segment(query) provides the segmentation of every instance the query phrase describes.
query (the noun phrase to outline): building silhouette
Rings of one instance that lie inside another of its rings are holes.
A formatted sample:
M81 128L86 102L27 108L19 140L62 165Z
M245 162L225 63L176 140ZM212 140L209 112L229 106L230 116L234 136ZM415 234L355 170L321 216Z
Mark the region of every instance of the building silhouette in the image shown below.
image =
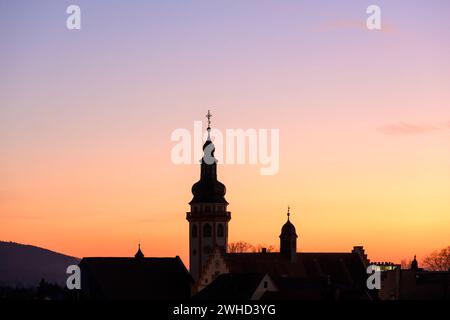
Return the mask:
M203 146L203 156L201 160L200 180L192 186L192 191L193 197L189 204L191 212L187 212L186 218L189 222L189 258L190 272L194 279L197 280L203 267L212 251L213 248L217 247L221 250L225 251L228 245L228 223L231 218L231 214L227 209L228 203L225 198L226 189L224 184L217 179L217 160L214 156L215 148L210 135L211 114L208 109L207 119L208 117L207 139Z
M245 288L248 298L259 299L270 294L272 298L292 297L316 298L320 299L332 297L341 298L370 299L374 298L373 292L369 292L366 286L368 260L362 247L355 247L353 251L342 253L297 253L297 235L295 227L290 220L290 208L288 208L286 223L282 226L280 236L280 252L270 253L264 249L257 253L227 253L228 225L232 215L227 210L228 203L225 199L226 188L217 178L217 161L214 156L215 148L210 136L211 126L211 115L208 110L207 140L203 146L203 156L200 162L201 169L200 180L192 186L193 199L189 204L192 210L186 214L189 225L189 243L190 271L195 281L193 292L196 298L224 298L228 294L230 299L238 296L239 288Z
M191 294L191 288L193 280L180 258L177 256L173 258L165 258L145 257L139 245L138 251L136 252L135 257L105 257L83 258L79 264L81 271L81 299L107 300L155 300L188 299Z
M290 209L288 206L287 218L287 222L283 226L281 230L280 239L280 253L287 259L293 261L296 259L297 247L297 241L298 235L297 237L295 226L291 223L289 218L290 216Z
M415 299L423 297L431 297L435 299L450 298L450 272L427 272L420 269L415 256L409 270L401 270L399 266L392 263L374 263L382 272L382 290L369 290L366 283L368 276L367 271L370 261L362 246L356 246L347 252L299 252L297 244L298 236L295 226L290 220L291 210L287 208L287 220L282 226L279 236L280 252L268 252L264 248L259 252L252 253L244 252L239 253L227 252L229 224L231 213L227 211L226 186L218 180L217 169L217 160L214 156L215 148L210 136L211 128L211 115L208 110L207 138L203 146L203 156L200 162L200 179L192 187L193 199L189 202L190 210L186 215L189 226L189 273L179 257L169 258L146 258L139 245L135 257L83 258L80 264L82 279L82 288L81 297L88 299L141 299L155 300L168 299L185 300L191 298L198 300L293 300L297 299L362 300L391 299Z
M426 271L419 267L419 265L415 255L409 269L401 269L400 267L383 272L381 288L379 292L379 297L384 300L450 300L450 271Z

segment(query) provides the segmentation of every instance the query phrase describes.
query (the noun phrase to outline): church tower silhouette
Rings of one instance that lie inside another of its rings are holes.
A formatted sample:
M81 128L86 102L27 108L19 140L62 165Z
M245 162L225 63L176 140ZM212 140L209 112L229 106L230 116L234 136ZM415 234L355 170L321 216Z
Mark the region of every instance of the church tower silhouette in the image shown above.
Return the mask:
M226 252L228 243L228 223L231 218L231 214L227 209L228 203L225 198L226 189L224 184L217 180L217 159L214 157L215 147L211 140L210 132L211 130L211 114L208 109L207 117L208 121L208 126L207 130L208 134L207 139L203 146L203 156L201 160L200 180L192 186L193 199L189 202L190 208L186 218L189 222L189 256L190 272L195 281L199 278L203 266L207 260L213 248L217 246Z
M280 253L284 256L291 261L295 261L297 254L297 241L298 235L297 237L295 226L291 223L290 218L290 208L288 205L287 217L287 221L282 227L280 238Z

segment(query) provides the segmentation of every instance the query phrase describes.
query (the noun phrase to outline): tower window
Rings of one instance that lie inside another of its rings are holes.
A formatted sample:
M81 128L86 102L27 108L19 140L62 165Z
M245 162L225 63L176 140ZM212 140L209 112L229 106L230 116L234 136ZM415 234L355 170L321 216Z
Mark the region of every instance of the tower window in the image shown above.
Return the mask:
M222 224L218 224L217 229L217 236L220 237L224 237L224 228Z
M210 238L212 233L211 225L207 223L203 227L203 236L206 238Z
M198 230L197 225L194 224L192 227L192 231L191 234L193 238L196 238L198 233Z

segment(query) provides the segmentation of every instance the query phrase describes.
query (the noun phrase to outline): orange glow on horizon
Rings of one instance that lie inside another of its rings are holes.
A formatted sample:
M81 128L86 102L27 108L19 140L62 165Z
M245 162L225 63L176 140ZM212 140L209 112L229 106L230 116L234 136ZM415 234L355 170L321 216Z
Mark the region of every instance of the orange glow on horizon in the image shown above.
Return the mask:
M450 20L448 16L450 2L418 3L386 2L386 32L373 32L360 27L367 12L361 3L330 1L325 6L315 1L268 1L262 5L257 1L235 1L233 5L208 1L169 3L162 1L136 1L131 7L124 2L106 6L95 1L84 1L89 20L80 31L69 31L64 24L64 12L59 5L43 5L37 1L12 1L2 7L2 49L0 89L0 240L31 244L75 256L133 256L140 240L145 256L180 256L188 266L188 223L186 219L192 186L200 177L200 165L176 165L171 162L171 132L180 128L192 130L194 121L203 120L207 110L211 108L213 129L280 129L280 171L274 176L260 176L261 165L218 165L218 177L227 187L226 197L232 216L229 226L229 242L240 241L278 246L280 230L285 221L287 204L291 205L291 219L298 231L298 250L308 252L350 252L354 246L363 245L371 261L393 261L423 257L450 244L450 41Z
M229 238L230 242L242 240L252 243L278 246L280 228L285 221L287 203L291 205L291 220L296 226L298 234L298 250L308 252L350 251L354 245L364 245L371 260L399 262L416 254L419 258L448 244L450 224L448 195L450 170L443 165L450 155L430 148L428 155L414 158L394 148L400 141L383 142L378 149L364 148L364 141L356 136L352 142L346 135L347 147L343 144L339 154L330 149L316 149L315 145L303 141L302 156L294 149L283 149L279 174L272 176L260 176L259 166L245 165L218 165L219 179L227 185L227 198L232 215ZM94 153L89 160L67 155L57 167L37 162L24 176L16 175L9 188L8 197L2 198L1 211L8 212L0 227L3 239L36 245L79 257L90 256L132 256L140 240L145 256L181 256L187 266L188 226L185 216L191 196L190 189L199 176L199 165L172 165L168 156L171 143L152 146L157 149L166 147L167 154L160 152L158 157L135 150L124 154L118 149ZM387 158L373 158L381 151L395 155L395 163ZM328 152L335 154L332 160L326 156Z

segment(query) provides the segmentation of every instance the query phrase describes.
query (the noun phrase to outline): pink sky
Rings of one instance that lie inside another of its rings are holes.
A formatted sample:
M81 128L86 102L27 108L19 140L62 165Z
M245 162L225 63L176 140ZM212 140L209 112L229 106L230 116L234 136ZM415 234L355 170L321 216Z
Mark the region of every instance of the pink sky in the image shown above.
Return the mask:
M323 5L268 1L226 4L222 2L189 4L143 3L126 7L121 3L107 11L100 3L80 2L83 13L83 29L75 33L64 28L65 8L51 3L1 5L0 34L2 40L0 94L0 239L38 245L76 256L132 256L140 239L146 256L181 256L186 262L188 225L185 219L192 184L199 178L199 168L195 165L175 166L170 160L170 133L177 128L192 129L194 120L203 120L207 109L213 110L213 127L223 130L230 128L280 129L280 172L274 176L261 176L257 165L219 165L219 177L226 185L232 216L229 239L276 245L288 203L292 208L292 219L299 233L299 251L349 251L355 245L364 245L371 259L399 261L417 254L418 258L450 244L450 65L448 3L436 1L429 5L416 1L380 2L386 30L378 33L361 28L366 18L365 7L355 1Z

